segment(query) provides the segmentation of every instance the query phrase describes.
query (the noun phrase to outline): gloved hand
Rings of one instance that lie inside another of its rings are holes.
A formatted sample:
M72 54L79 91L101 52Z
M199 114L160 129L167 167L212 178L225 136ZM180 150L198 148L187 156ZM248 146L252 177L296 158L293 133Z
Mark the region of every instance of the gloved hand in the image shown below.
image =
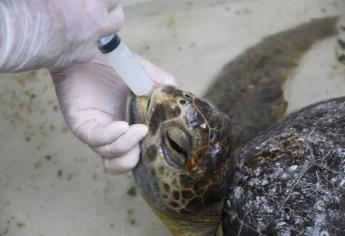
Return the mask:
M96 58L85 64L76 64L69 68L64 70L51 72L62 112L67 123L75 135L81 140L90 146L94 151L102 156L103 161L106 172L114 174L119 174L127 171L135 167L139 159L139 148L138 143L147 133L147 127L141 124L137 124L129 126L127 122L124 122L126 111L126 101L128 93L128 88L121 80L114 70L108 65L103 55L98 54ZM152 64L138 55L134 55L143 66L154 81L161 83L175 84L175 80L173 76Z
M0 72L9 72L20 71L45 67L53 68L62 67L69 65L75 62L86 62L95 56L97 51L96 43L98 38L117 32L122 26L124 19L123 11L119 0L0 0Z

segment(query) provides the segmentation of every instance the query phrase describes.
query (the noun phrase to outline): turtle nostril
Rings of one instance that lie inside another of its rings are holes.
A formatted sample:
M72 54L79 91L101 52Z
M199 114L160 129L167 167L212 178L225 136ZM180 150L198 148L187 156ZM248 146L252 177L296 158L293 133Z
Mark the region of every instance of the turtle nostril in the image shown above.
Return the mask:
M191 96L189 94L185 94L185 97L190 98Z
M185 100L181 100L178 102L182 105L185 105L186 103L186 101Z

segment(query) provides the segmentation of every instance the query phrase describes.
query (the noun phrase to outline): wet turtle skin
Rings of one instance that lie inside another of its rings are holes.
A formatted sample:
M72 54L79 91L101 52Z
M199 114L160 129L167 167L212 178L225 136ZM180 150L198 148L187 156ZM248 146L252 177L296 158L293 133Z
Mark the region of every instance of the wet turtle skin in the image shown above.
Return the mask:
M141 160L133 172L134 179L143 197L174 235L213 235L223 217L223 234L228 235L255 235L259 234L280 235L313 235L319 229L309 225L322 221L317 219L300 223L276 221L275 215L280 213L279 202L267 202L256 207L264 206L273 211L261 212L252 206L253 201L263 196L281 198L289 200L290 195L283 196L284 191L295 190L279 179L257 179L258 186L271 180L267 185L277 185L280 192L264 192L249 185L246 178L250 178L252 173L247 170L246 161L242 166L240 160L249 160L251 156L256 157L260 150L250 149L251 144L273 146L279 139L267 139L276 131L279 136L288 122L283 120L280 130L278 125L260 140L250 141L270 126L284 117L287 104L283 97L282 86L297 65L298 60L313 43L335 33L336 18L327 18L320 20L316 20L266 38L263 42L249 49L227 65L205 96L211 103L199 98L188 92L168 86L157 87L148 98L131 96L129 110L130 123L143 123L149 125L149 133L141 143ZM294 137L287 136L285 141L280 144L287 152L295 153L296 162L287 162L286 167L290 170L306 165L309 159L308 152L301 152L308 142L296 147L296 143L303 142L299 138L300 133L293 133ZM280 169L275 167L283 161L283 156L271 159L264 156L262 166L259 161L249 163L263 169L262 175L278 176ZM300 212L302 216L315 209L302 199L296 207L283 207L284 213ZM310 107L303 111L310 121L319 119L316 123L321 126L325 120L320 119L321 113L311 112L314 108ZM321 110L329 113L329 118L336 118L339 114L335 104L332 108ZM332 204L339 214L345 211L343 205ZM333 227L339 226L328 218L322 222ZM323 227L326 232L345 233L342 227L337 231ZM323 178L328 178L327 173L316 172L318 177L321 173ZM329 145L322 150L333 150L334 146ZM297 231L308 227L314 231ZM315 130L307 135L313 139ZM291 38L290 42L286 44L286 38ZM326 209L321 204L319 208ZM293 115L289 119L294 120ZM225 205L223 210L224 197Z
M239 149L234 154L236 167L223 215L223 231L225 235L339 235L345 235L345 97L322 102L307 107L296 113L290 115L263 134Z
M213 233L219 224L224 197L228 190L228 177L231 158L231 126L229 116L217 111L215 107L194 95L171 86L163 85L155 88L153 92L148 98L132 96L129 102L129 118L132 123L145 123L150 127L147 135L140 144L141 150L141 159L138 165L133 169L133 177L143 197L175 235L198 235L208 232Z

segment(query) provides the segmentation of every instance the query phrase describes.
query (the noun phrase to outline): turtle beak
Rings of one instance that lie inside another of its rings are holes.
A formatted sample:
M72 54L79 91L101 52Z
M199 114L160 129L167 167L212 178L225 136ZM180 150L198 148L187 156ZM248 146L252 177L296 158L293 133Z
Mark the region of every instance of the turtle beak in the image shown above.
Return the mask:
M137 96L131 92L130 91L128 98L127 108L128 114L128 121L130 125L135 124L146 124L146 121L148 106L150 102L150 97L144 96Z
M147 124L147 116L150 103L152 96L152 95L156 89L160 86L159 84L155 83L149 95L143 96L136 96L131 90L129 93L127 101L127 119L130 125L131 124Z

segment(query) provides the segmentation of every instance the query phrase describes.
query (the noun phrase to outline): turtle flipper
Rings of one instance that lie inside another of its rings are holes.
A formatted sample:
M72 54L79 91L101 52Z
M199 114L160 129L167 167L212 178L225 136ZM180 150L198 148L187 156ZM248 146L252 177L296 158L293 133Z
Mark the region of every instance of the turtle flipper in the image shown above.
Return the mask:
M285 116L285 112L288 104L285 100L282 87L284 83L298 66L298 62L304 54L314 43L331 35L335 35L337 18L335 17L327 17L329 18L315 19L293 28L265 38L259 43L248 49L232 61L225 65L223 69L212 85L208 89L204 97L210 101L222 111L228 114L232 120L234 148L238 147L255 137L261 132Z
M338 33L336 51L336 56L339 62L343 63L345 66L345 16L339 21L338 26Z

